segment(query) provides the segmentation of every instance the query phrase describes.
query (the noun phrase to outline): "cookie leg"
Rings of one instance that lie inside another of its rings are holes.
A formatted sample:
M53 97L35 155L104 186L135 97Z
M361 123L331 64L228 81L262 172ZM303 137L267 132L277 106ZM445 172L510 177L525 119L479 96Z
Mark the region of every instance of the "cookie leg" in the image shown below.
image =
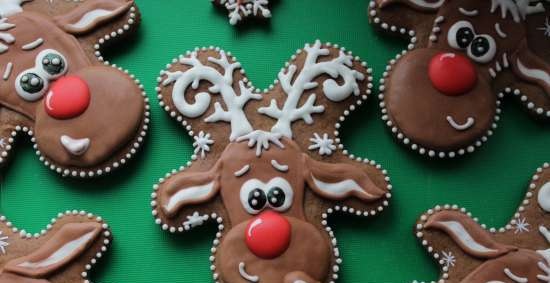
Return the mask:
M284 279L284 283L320 283L320 282L312 278L307 274L303 272L299 271L295 271L287 274Z

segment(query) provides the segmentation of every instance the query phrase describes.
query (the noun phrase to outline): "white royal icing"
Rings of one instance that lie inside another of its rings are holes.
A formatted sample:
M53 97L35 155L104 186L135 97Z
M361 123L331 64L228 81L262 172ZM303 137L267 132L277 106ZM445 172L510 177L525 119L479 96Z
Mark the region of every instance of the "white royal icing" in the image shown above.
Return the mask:
M71 154L76 156L80 156L84 154L89 148L91 142L89 138L75 139L71 137L66 135L62 135L60 139L60 141L64 148Z
M0 252L4 255L6 254L6 250L9 245L9 241L8 243L9 237L7 236L3 236L3 232L1 230L0 233Z
M408 0L408 1L417 6L428 9L436 9L441 7L445 2L445 0L439 0L435 2L430 2L423 0Z
M194 149L194 154L196 155L200 153L201 158L204 159L206 158L206 153L211 151L210 150L210 146L215 142L211 139L211 135L209 133L205 133L201 130L198 135L193 137L194 139L193 145Z
M190 187L180 189L177 193L170 197L165 207L165 208L169 213L173 211L180 203L187 202L195 200L200 200L205 198L213 192L214 188L214 182L207 183L209 184Z
M284 165L280 164L277 160L271 160L271 163L273 167L277 170L281 172L287 172L289 170L289 166L288 165Z
M509 268L505 268L504 271L504 272L508 278L509 277L512 280L517 283L526 283L528 282L527 278L521 277L514 274Z
M240 199L243 206L246 211L251 214L258 214L262 209L257 210L251 207L249 203L249 196L252 191L258 189L262 190L265 195L267 196L270 190L274 188L278 188L282 190L284 194L285 198L284 203L279 207L272 207L275 211L283 212L289 209L292 204L293 200L294 191L291 186L289 182L285 179L281 177L276 177L265 183L255 178L247 180L241 187L240 192ZM271 206L269 202L266 202L266 206Z
M43 38L39 38L29 43L22 46L21 48L26 51L30 51L37 48L38 47L44 43L44 39Z
M4 53L9 50L9 49L8 45L14 43L15 41L15 37L11 34L7 32L5 32L15 27L15 25L8 22L7 23L8 18L3 18L1 19L0 20L0 40L6 43L7 44L1 43L0 44L0 54Z
M534 7L531 4L532 0L520 0L516 1L510 0L492 0L491 13L495 13L496 11L500 9L502 19L506 19L509 12L510 13L514 21L518 23L526 19L527 16L531 14L540 13L546 11L542 3L535 3Z
M469 129L474 126L475 122L475 119L472 117L468 117L465 123L464 124L460 124L456 122L452 116L447 116L446 119L450 125L450 126L459 131L464 131Z
M31 0L1 0L0 3L0 17L5 18L12 15L19 13L23 11L21 5L26 2L33 1Z
M269 3L268 0L240 0L242 1L234 0L222 0L219 2L223 5L224 3L226 8L229 12L229 21L231 25L235 25L245 17L252 15L256 16L260 15L265 18L271 18L271 11L266 7Z
M91 25L95 23L97 19L108 17L116 12L117 11L113 11L102 9L96 9L91 11L90 11L85 14L80 18L78 22L69 25L70 28L77 29L84 29Z
M234 173L235 178L236 177L240 177L244 175L250 170L251 166L248 164L247 164L240 169Z
M324 156L324 155L329 156L336 150L336 146L334 144L334 140L329 138L328 134L326 132L322 137L318 134L314 132L314 137L309 139L310 140L312 144L307 148L310 150L318 150L319 155Z
M352 192L356 192L362 195L373 197L372 195L368 193L355 181L350 179L346 180L336 183L327 183L319 180L312 175L313 180L316 186L324 193L334 198L341 198L346 196Z
M57 250L47 258L43 260L35 262L26 261L21 263L17 265L19 267L33 269L45 268L49 266L54 265L62 261L71 256L79 249L86 245L92 238L96 233L94 230L74 240L67 243Z
M550 212L550 182L546 182L540 189L537 196L537 200L540 207L546 212Z
M517 65L518 69L522 74L528 78L542 81L543 82L548 86L550 86L550 76L546 71L538 69L533 69L529 68L523 64L523 63L518 57L517 61Z
M467 10L462 7L459 7L459 12L466 16L470 16L471 17L476 16L480 13L479 12L477 9L471 10Z
M255 283L260 281L260 280L259 276L251 275L246 272L246 267L244 262L240 262L238 267L239 273L245 280Z
M290 65L286 71L284 69L279 73L278 77L283 90L286 94L287 98L282 108L279 108L276 100L272 100L269 106L259 108L258 112L277 120L276 124L272 127L272 132L279 133L289 138L293 137L291 125L294 121L301 120L308 124L313 124L312 114L324 113L325 107L321 105L315 105L317 98L315 94L311 94L303 105L298 107L301 98L305 91L318 87L318 83L314 80L325 73L331 77L323 82L323 93L330 100L334 102L339 102L344 100L353 94L357 96L360 92L358 81L364 80L365 76L361 73L353 69L353 56L347 55L341 50L338 57L328 61L318 62L319 57L329 55L331 50L321 48L321 43L318 39L312 47L308 44L303 48L307 55L305 61L300 73L296 74L298 68L295 64ZM344 82L341 86L335 80L341 76Z
M256 154L259 158L263 150L269 150L271 142L276 145L283 150L285 147L280 140L282 136L281 134L257 130L245 135L237 138L237 142L248 141L248 146L252 148L252 147L256 146Z
M490 249L482 245L472 238L468 232L462 225L462 224L456 221L441 221L443 222L438 222L450 230L452 234L454 234L461 243L463 245L476 252L481 253L488 253L495 252L498 250Z

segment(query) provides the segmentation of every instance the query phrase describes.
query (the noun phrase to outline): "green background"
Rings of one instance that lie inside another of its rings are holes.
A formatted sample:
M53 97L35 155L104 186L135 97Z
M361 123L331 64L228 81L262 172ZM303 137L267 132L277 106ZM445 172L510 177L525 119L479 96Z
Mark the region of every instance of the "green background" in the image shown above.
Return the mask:
M94 282L175 282L211 282L208 257L215 230L214 225L203 226L185 234L171 235L154 224L149 205L153 184L167 172L188 162L192 147L185 131L166 115L156 103L154 88L159 70L174 57L197 46L217 45L237 56L254 84L263 89L270 84L284 63L295 50L316 39L338 43L368 61L378 80L388 60L407 44L376 33L368 23L367 10L368 0L278 0L273 6L273 18L266 25L250 25L237 29L227 23L226 14L216 9L206 0L136 0L143 14L143 21L139 34L120 49L105 55L108 59L134 73L145 85L152 102L152 123L149 137L141 152L130 164L114 174L95 180L64 179L40 164L27 139L20 139L13 154L12 163L1 172L0 195L0 210L19 227L31 232L40 231L60 210L83 209L103 216L111 226L116 238L110 251L101 261L100 268L93 271ZM343 217L331 218L344 258L340 282L409 282L413 280L436 280L438 273L437 266L426 254L412 234L412 225L420 213L438 204L458 204L467 208L489 226L502 226L507 222L522 199L529 179L537 167L549 160L550 128L530 118L515 100L505 99L499 128L487 144L474 154L460 159L440 161L424 159L398 144L381 121L376 97L372 95L367 106L356 112L344 126L344 142L353 154L379 161L389 172L395 189L390 208L374 219Z

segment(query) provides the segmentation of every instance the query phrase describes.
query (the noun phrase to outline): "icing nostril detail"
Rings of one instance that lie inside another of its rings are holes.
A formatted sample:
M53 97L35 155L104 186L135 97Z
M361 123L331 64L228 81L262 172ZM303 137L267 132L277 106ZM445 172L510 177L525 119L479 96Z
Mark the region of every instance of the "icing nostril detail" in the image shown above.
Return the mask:
M291 226L288 220L283 216L273 211L265 211L258 216L252 219L247 226L245 238L246 243L250 251L257 256L263 259L270 259L277 258L286 251L289 246L291 238Z
M454 53L440 53L433 57L429 65L429 77L434 87L445 95L454 96L465 94L474 88L477 82L477 72L472 62L466 57L462 55Z
M51 117L58 119L69 119L81 115L88 107L90 103L90 91L87 83L79 77L75 76L66 76L58 79L52 84L44 102L46 111Z
M90 140L89 138L77 139L72 138L66 135L62 135L64 136L61 136L60 141L64 148L72 155L76 156L80 156L84 154L88 149L90 145Z

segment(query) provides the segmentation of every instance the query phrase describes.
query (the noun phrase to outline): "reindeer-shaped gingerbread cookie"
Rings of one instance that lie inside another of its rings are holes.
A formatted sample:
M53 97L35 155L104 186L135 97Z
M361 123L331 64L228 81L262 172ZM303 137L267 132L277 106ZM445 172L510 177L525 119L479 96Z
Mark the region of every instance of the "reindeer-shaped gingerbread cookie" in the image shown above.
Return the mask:
M82 211L68 211L64 213L60 213L41 233L31 234L16 228L4 216L0 216L0 283L74 283L89 282L89 272L106 250L111 241L111 232L101 218Z
M0 65L0 143L1 161L5 161L18 131L22 130L33 136L32 141L36 143L37 154L45 165L63 175L90 177L104 174L126 163L140 146L147 129L148 115L145 93L138 81L121 69L104 62L100 51L112 42L122 39L137 28L140 18L137 8L132 0L42 1L5 0L0 2Z
M512 283L541 282L550 282L550 231L547 229L550 225L548 214L550 213L550 166L547 162L543 167L539 168L534 176L524 199L519 208L508 225L500 229L492 228L486 230L485 226L477 223L478 219L473 217L466 210L455 205L438 206L427 211L417 222L415 232L422 244L440 264L442 269L441 282L484 283L497 283L501 282Z
M550 28L546 28L547 4L529 0L489 0L485 1L471 0L461 1L439 0L376 0L371 2L370 9L371 21L386 32L411 37L411 42L408 49L391 61L381 81L381 103L383 119L398 139L413 150L431 157L453 157L471 152L483 144L496 128L500 112L500 99L506 94L517 95L530 112L542 118L550 118L550 41L545 34Z
M158 91L161 105L194 136L195 161L164 178L154 188L152 205L157 224L171 232L181 232L203 224L207 220L215 220L219 225L212 253L211 261L214 281L227 283L250 282L274 283L332 282L337 279L341 261L333 231L327 225L327 215L336 211L344 211L359 216L372 216L381 212L388 203L391 186L385 172L374 162L349 155L339 142L340 123L368 97L371 85L370 72L358 58L336 45L324 44L318 41L297 52L279 74L277 82L260 94L249 82L239 64L231 54L214 47L198 49L176 59L160 74Z

